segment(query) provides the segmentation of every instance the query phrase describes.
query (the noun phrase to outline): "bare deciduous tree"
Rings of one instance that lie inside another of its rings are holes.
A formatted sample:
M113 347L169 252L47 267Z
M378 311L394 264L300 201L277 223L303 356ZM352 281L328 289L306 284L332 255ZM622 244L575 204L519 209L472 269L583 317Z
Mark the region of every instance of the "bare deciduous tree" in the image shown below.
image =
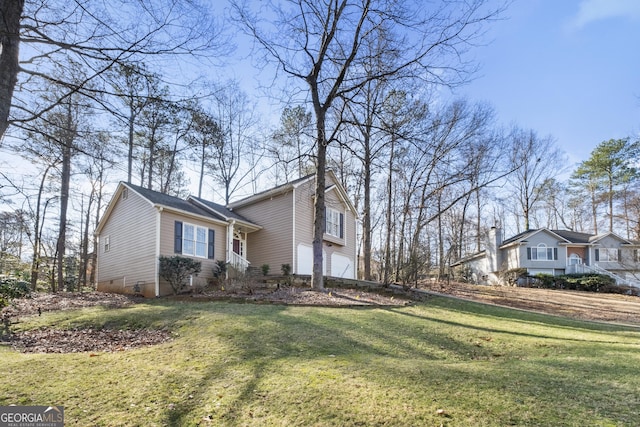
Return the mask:
M269 1L264 4L269 21L258 18L260 12L237 0L232 2L238 20L263 49L265 59L294 80L293 88L307 92L315 117L316 161L317 165L314 206L312 288L323 289L322 249L324 220L327 147L335 138L341 127L341 121L329 121L328 111L335 106L337 99L348 99L370 81L393 79L400 75L411 76L433 83L451 85L462 81L473 68L462 60L464 52L486 22L496 16L497 10L487 10L485 0L450 1L426 5L419 3L400 2L387 0ZM365 48L381 37L385 37L385 49L397 51L398 60L369 73L364 64L370 63L373 50Z
M120 64L130 64L151 56L157 60L178 55L210 55L227 51L231 45L221 37L220 27L200 3L191 1L165 0L155 2L118 0L107 2L100 0L5 0L0 3L0 121L0 139L10 124L20 126L42 116L56 106L60 100L75 94L93 97L101 90L98 83L107 71ZM46 102L33 102L32 94L44 86L43 82L66 88L57 99L51 99ZM51 73L55 68L63 69L71 62L83 63L88 71L83 80L67 79L64 73Z

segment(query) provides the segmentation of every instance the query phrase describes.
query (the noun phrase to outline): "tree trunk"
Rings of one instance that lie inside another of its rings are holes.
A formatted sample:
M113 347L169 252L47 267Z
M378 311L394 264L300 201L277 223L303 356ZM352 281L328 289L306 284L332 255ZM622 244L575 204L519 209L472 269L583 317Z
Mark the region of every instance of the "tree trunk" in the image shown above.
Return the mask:
M67 140L63 147L63 154L61 180L60 203L59 231L56 249L57 255L57 286L52 287L53 293L62 288L64 281L64 261L66 245L67 212L69 195L71 160L71 142Z
M393 217L392 213L393 203L393 198L392 194L393 186L393 168L395 144L395 135L392 135L390 148L387 187L387 203L386 222L387 226L385 242L384 263L384 274L383 283L386 285L390 284L391 262L392 258L391 253L392 223Z
M370 139L369 132L367 132L364 137L365 141L364 148L365 148L364 159L364 189L363 187L364 195L363 224L363 254L364 280L371 280L371 248L372 244L371 239L372 235L371 224L371 171L372 163L370 145Z
M0 142L8 127L11 103L19 69L19 46L20 22L24 6L24 0L3 0L0 4L0 41Z
M316 118L316 127L317 137L316 141L317 149L316 168L313 233L312 247L313 259L312 277L311 281L313 290L324 290L323 265L323 239L325 228L325 221L326 159L327 147L325 123L325 112L321 107L316 86L312 85L312 96Z
M39 272L41 248L41 235L40 228L41 218L40 220L42 197L47 176L49 171L52 166L48 166L45 170L42 177L39 188L36 205L36 210L34 219L33 230L34 235L33 240L33 253L31 267L31 287L33 291L36 291Z
M81 265L82 267L79 273L79 283L82 283L82 286L87 286L87 271L89 263L89 233L91 217L91 209L93 202L95 198L95 187L93 187L90 195L89 196L88 204L85 216L85 221L83 233L82 244Z

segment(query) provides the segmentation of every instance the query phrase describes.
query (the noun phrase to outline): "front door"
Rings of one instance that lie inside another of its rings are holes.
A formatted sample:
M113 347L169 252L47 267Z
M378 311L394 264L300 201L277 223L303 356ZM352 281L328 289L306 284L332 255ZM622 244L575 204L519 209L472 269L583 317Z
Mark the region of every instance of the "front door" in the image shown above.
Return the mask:
M233 237L233 252L239 255L244 258L246 255L245 247L246 243L246 239L245 234L237 230L234 230Z

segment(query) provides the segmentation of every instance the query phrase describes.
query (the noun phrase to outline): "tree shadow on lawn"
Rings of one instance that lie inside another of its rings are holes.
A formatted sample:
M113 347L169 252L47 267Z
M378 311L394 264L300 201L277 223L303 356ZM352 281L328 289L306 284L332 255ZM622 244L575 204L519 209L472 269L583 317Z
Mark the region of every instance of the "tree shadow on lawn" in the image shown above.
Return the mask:
M453 362L502 360L491 342L480 346L469 339L470 335L451 336L450 327L488 333L511 334L528 339L568 339L563 337L486 327L429 316L429 303L414 308L325 308L223 303L159 302L149 304L154 310L110 310L102 321L107 325L136 321L139 326L169 327L180 332L175 344L193 360L210 357L199 372L186 375L179 371L163 377L162 384L186 384L189 394L179 399L159 417L167 425L219 422L232 425L250 409L262 404L256 392L265 379L284 364L333 357L346 363L353 372L385 388L395 375L413 376L416 384L439 383L445 400L456 393L454 381L466 375L478 390L479 395L502 393L501 402L523 407L538 399L554 401L553 394L561 394L561 405L576 405L586 412L600 406L585 401L595 396L583 388L591 370L602 368L602 360L582 360L566 367L579 365L580 375L557 376L557 366L544 360L527 361L526 367L506 357L507 366L512 362L516 363L520 384L505 388L501 384L514 374L502 364L483 364L484 371L470 371ZM473 303L453 304L446 303L435 306L466 315L500 319L516 322L534 322L562 330L600 333L609 331L638 332L637 328L627 328L565 320L530 314L508 309L490 310ZM232 356L225 360L216 360L216 354L207 355L206 347L220 341L230 349ZM616 385L616 372L628 375L630 367L626 365L621 370L611 373L612 390L629 394L629 385ZM211 388L221 383L236 382L224 398L219 398ZM622 404L613 402L614 406L603 413L626 417ZM368 365L368 361L384 359L384 372ZM221 400L223 404L216 413L206 414L206 408ZM566 394L580 386L580 395L575 402ZM481 398L469 398L468 406L483 405ZM575 339L576 342L592 342L598 345L609 343L601 340ZM502 378L499 382L485 380L488 374ZM413 360L421 369L408 368L407 360ZM188 327L186 338L180 331L182 326ZM192 341L210 336L212 341ZM545 410L551 412L560 411L553 406ZM339 418L340 407L325 411L335 410ZM415 396L420 396L421 390L416 389ZM300 411L303 405L291 411ZM402 363L393 364L395 358ZM444 330L436 325L446 325Z
M188 401L179 403L167 415L166 421L171 424L188 423L197 407L196 402L212 399L209 395L211 383L226 375L225 370L245 369L248 363L251 367L251 372L244 375L243 383L231 403L226 403L224 414L218 414L216 418L231 422L245 414L245 410L256 402L256 391L265 376L269 376L276 369L281 369L283 361L293 364L330 358L356 367L376 359L397 360L405 364L407 360L434 361L450 361L490 359L496 354L492 348L484 348L468 340L456 338L432 328L424 328L422 319L408 322L388 309L362 308L358 309L269 306L265 310L262 305L257 312L251 305L243 304L233 308L235 327L223 332L221 336L234 350L239 361L230 363L223 368L216 362L191 389L199 393ZM380 377L380 385L385 386L389 378ZM304 377L296 380L304 382Z
M465 323L452 320L447 320L434 316L429 315L428 309L419 314L405 310L401 310L392 307L386 310L406 316L418 318L427 321L432 321L456 327L469 328L488 333L500 333L532 338L555 339L582 342L620 343L620 340L604 340L600 338L574 338L570 335L583 334L596 334L602 336L608 333L614 333L618 336L628 336L634 338L640 333L640 327L629 325L610 324L602 322L572 319L560 316L535 313L511 308L490 306L480 303L459 301L446 298L433 298L423 306L431 306L464 316L473 319L479 317L495 322L507 321L516 325L522 325L522 328L512 329L483 326L469 322ZM525 329L536 329L536 325L558 331L558 335L542 334L531 332L524 332Z
M216 419L232 425L262 404L256 391L260 389L263 379L282 366L283 360L293 363L330 357L349 365L337 375L356 374L362 378L377 383L379 387L394 387L393 378L409 377L416 387L408 392L416 405L431 404L422 388L435 392L440 404L459 404L460 389L469 393L455 418L473 420L474 412L488 405L496 417L496 422L523 424L542 423L549 419L562 419L569 414L576 419L630 420L629 397L633 391L631 385L622 381L635 372L631 362L603 374L598 372L606 363L600 357L558 364L541 356L524 361L508 357L502 363L490 363L495 359L491 348L480 348L465 338L453 339L449 334L430 329L417 331L426 319L399 309L295 309L293 314L285 307L276 312L256 314L248 310L242 314L241 327L225 336L237 351L241 361L252 360L250 372L245 372L243 383ZM187 402L168 414L167 422L177 424L188 422L198 407ZM234 363L223 369L212 369L195 388L201 390L202 395L192 401L207 400L211 382L227 369L235 369ZM332 396L321 411L338 422L348 416L339 412L345 407L332 403L336 396ZM469 328L486 332L505 332L435 319L458 328ZM608 385L595 390L589 388L588 383L606 380ZM547 338L543 335L518 334L528 339ZM599 400L608 402L606 407L597 401L604 390L609 396ZM397 313L413 315L415 320L408 322ZM292 412L303 411L309 401L297 407L291 408ZM472 385L473 392L461 386L460 380ZM341 378L331 380L331 387L339 387ZM615 394L627 397L621 402L615 402ZM482 358L482 364L475 368L465 362L476 363ZM594 345L602 348L608 343L597 340ZM307 379L302 377L295 380L304 385ZM345 390L344 395L349 397L350 390ZM372 341L368 336L377 336ZM439 355L435 348L443 351Z

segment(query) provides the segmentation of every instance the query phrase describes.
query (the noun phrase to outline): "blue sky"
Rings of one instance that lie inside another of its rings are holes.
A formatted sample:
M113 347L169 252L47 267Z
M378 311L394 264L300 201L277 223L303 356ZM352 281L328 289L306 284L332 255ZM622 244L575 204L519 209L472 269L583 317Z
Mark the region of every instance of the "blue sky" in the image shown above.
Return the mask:
M551 135L573 164L587 159L596 145L605 140L640 135L640 0L515 0L506 13L506 19L492 24L487 34L490 44L474 49L471 53L482 67L476 79L455 92L472 100L488 101L495 108L500 122L506 125L514 123L523 128L536 130L540 136Z

